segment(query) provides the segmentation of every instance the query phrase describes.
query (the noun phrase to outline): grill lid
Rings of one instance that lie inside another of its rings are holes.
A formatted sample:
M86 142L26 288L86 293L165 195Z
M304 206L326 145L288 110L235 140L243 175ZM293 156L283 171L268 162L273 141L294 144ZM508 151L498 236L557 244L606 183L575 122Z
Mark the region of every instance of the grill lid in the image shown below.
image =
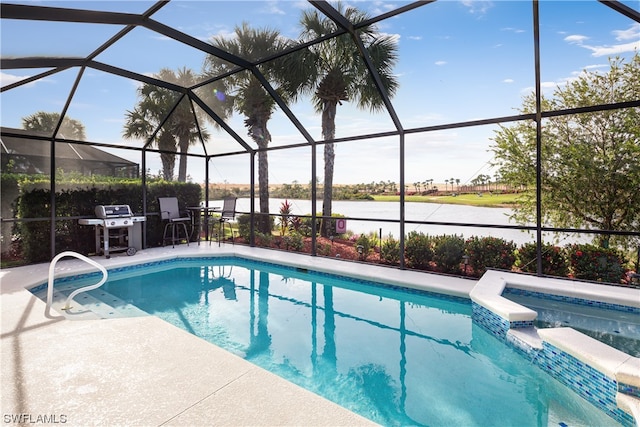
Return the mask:
M133 216L129 205L98 205L95 209L95 213L98 218L104 219L109 218L129 217Z

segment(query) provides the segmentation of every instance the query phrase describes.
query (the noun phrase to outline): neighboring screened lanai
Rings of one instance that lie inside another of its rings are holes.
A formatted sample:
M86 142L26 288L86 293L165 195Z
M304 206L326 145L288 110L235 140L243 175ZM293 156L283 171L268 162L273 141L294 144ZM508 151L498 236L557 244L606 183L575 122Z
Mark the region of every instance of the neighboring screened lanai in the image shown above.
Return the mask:
M61 218L55 208L61 189L69 190L68 174L123 176L139 180L144 200L149 182L163 178L201 184L206 201L212 188L247 184L251 190L247 204L238 208L251 215L251 237L262 228L257 211L277 217L278 207L271 207L260 183L309 186L303 213L311 217L314 256L316 230L332 212L326 189L360 184L362 193L373 187L400 196L395 216L376 220L375 228L398 237L403 252L405 235L414 228L429 234L432 225L447 226L454 235L467 227L526 232L540 245L546 233L590 233L580 227L558 230L544 225L541 189L545 121L555 118L640 108L637 92L628 100L592 98L592 102L569 108L560 103L544 102L586 70L607 70L611 61L631 62L638 53L640 18L637 1L437 1L399 2L187 1L168 1L10 1L1 3L1 126L3 174L34 173L49 176L50 208L48 217L30 218L11 209L12 196L3 193L3 251L9 243L10 225L40 220L49 229L51 256L56 254L56 227L77 217ZM408 195L438 188L453 193L477 184L501 186L493 150L496 131L527 122L533 134L532 171L537 177L538 218L526 224L497 225L480 217L450 218L444 221L406 209ZM348 224L365 226L372 218L365 214L347 217ZM152 209L142 202L139 214L152 215ZM5 154L26 151L12 161ZM533 109L521 108L527 96ZM24 160L38 155L37 165Z
M85 175L104 175L134 178L139 176L139 165L126 159L119 157L90 145L73 145L69 143L59 143L57 147L55 166L69 172L75 172ZM1 128L5 135L0 142L1 167L5 170L11 168L13 172L40 174L51 174L50 150L48 144L43 144L41 139L32 139L23 136L30 134L22 129L13 129ZM22 137L6 136L10 133L23 135ZM47 138L47 135L39 134L40 138Z

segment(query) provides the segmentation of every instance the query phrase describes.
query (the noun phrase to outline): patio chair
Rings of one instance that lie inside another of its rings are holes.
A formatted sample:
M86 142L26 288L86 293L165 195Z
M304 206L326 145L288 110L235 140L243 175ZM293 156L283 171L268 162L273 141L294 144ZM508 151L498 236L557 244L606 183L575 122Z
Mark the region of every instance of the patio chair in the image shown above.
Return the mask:
M187 224L191 224L191 218L187 213L185 217L179 210L177 197L163 197L158 199L160 211L161 219L166 222L163 235L163 247L166 241L170 240L172 242L172 246L175 247L175 242L179 243L182 239L186 239L188 246L190 236L187 229ZM169 236L167 234L170 229L171 232ZM181 231L183 232L184 236L181 236Z
M225 224L229 224L229 228L231 235L231 240L234 244L234 237L233 230L229 222L235 219L236 205L237 197L226 197L223 202L223 206L221 212L221 216L215 219L218 223L218 243L220 247L221 240L224 240L225 233Z

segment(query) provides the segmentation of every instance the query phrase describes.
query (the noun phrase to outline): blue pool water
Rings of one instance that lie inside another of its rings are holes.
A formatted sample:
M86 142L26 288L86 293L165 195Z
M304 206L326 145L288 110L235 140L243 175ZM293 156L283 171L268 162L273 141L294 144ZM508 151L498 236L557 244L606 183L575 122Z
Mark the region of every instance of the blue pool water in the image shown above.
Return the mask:
M473 322L471 304L468 300L403 290L366 282L234 258L180 261L124 274L112 274L103 291L223 348L382 425L477 426L614 426L619 424L539 369Z

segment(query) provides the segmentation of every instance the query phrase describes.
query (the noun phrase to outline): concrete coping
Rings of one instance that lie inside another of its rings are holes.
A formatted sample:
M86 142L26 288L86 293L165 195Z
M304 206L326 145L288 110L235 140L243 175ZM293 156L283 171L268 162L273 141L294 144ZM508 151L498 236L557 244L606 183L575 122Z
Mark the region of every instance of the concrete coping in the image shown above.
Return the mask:
M483 276L477 283L470 293L470 298L477 303L510 321L520 321L533 320L538 316L536 312L503 297L502 294L505 288L510 288L595 301L632 307L640 308L640 289L598 284L564 279L543 278L513 273L489 270Z
M469 295L472 301L484 307L510 322L519 321L533 321L537 316L537 312L507 299L502 296L504 290L508 283L506 278L510 274L488 270L482 277L471 291Z
M537 334L546 342L585 363L619 382L640 388L640 359L629 355L568 327L557 328L539 329Z

